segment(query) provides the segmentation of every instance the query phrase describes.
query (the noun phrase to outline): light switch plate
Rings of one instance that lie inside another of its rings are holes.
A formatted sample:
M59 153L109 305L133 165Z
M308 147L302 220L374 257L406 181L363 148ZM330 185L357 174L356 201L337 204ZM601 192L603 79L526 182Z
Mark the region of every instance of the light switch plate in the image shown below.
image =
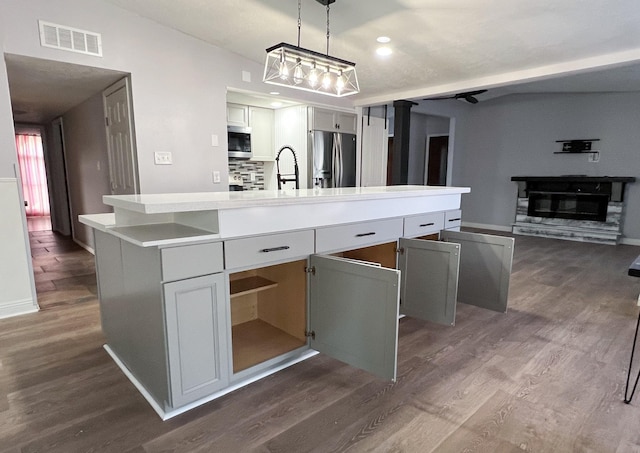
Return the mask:
M154 152L154 159L155 165L171 165L172 163L172 153L170 152Z
M213 171L213 182L217 184L218 184L221 182L221 178L220 171Z
M211 137L211 142L213 147L217 147L219 146L219 142L218 135L214 134L212 134Z
M591 162L595 163L599 162L600 158L599 152L597 151L589 153L588 162Z

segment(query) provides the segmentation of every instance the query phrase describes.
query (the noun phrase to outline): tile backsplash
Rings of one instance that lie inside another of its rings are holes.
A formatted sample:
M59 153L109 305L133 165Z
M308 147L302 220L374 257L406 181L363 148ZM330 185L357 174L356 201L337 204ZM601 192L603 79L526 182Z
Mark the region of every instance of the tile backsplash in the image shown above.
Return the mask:
M234 175L241 175L244 190L265 190L265 179L264 164L261 162L255 162L239 159L229 158L229 180ZM255 173L255 180L251 181L251 174Z

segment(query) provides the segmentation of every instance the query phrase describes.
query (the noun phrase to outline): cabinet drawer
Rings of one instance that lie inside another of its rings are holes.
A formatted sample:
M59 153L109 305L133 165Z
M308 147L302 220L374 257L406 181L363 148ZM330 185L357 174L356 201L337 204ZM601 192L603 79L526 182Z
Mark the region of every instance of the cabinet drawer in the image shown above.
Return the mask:
M444 229L450 229L459 228L461 225L461 218L462 210L453 210L451 211L445 211L445 222Z
M413 237L427 235L437 233L444 228L444 218L445 220L444 212L436 212L432 213L413 216L404 218L404 237Z
M316 253L322 253L353 249L375 244L392 241L396 241L403 233L403 218L393 219L360 223L317 229L316 232Z
M161 250L162 273L162 278L165 282L178 280L220 272L223 270L223 255L221 242L209 243L189 245L167 248Z
M297 258L303 256L314 254L314 233L312 229L296 232L261 236L225 241L225 259L226 269L230 269L250 266L292 258Z

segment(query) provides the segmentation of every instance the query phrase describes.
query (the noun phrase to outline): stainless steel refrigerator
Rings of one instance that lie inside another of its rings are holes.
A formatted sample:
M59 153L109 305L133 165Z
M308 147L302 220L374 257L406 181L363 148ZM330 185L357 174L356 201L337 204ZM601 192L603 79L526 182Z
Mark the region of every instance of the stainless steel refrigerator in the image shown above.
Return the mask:
M356 135L350 134L321 131L311 131L309 136L308 165L308 187L320 187L324 188L337 187L356 187Z

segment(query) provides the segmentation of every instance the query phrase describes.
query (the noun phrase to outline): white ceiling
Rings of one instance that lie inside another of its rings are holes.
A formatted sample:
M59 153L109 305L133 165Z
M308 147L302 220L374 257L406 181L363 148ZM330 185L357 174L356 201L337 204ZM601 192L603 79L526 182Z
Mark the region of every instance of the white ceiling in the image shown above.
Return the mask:
M513 93L640 91L640 8L635 0L536 0L338 0L330 7L331 55L356 62L361 93L352 98L357 105L375 105L398 99L418 99L488 87L488 92L476 97L481 101ZM297 0L105 0L130 11L263 64L267 48L282 41L297 44ZM125 75L119 72L5 54L15 121L29 123L44 123L60 115ZM301 46L323 52L326 44L326 8L314 0L302 0ZM385 59L376 55L376 36L389 35L394 53ZM269 98L253 101L267 105Z
M493 88L511 85L515 82L544 80L562 74L573 74L596 68L608 70L584 77L520 87L524 91L640 91L640 8L636 0L536 0L338 0L331 5L330 22L331 37L330 54L356 62L361 91L354 100L359 104L458 92L476 88ZM265 57L265 48L283 41L293 44L297 41L297 0L106 0L114 4L165 25L261 63ZM302 23L301 46L323 52L326 44L326 8L315 0L302 0ZM394 53L385 59L376 55L376 36L389 35ZM633 68L619 69L632 63Z

